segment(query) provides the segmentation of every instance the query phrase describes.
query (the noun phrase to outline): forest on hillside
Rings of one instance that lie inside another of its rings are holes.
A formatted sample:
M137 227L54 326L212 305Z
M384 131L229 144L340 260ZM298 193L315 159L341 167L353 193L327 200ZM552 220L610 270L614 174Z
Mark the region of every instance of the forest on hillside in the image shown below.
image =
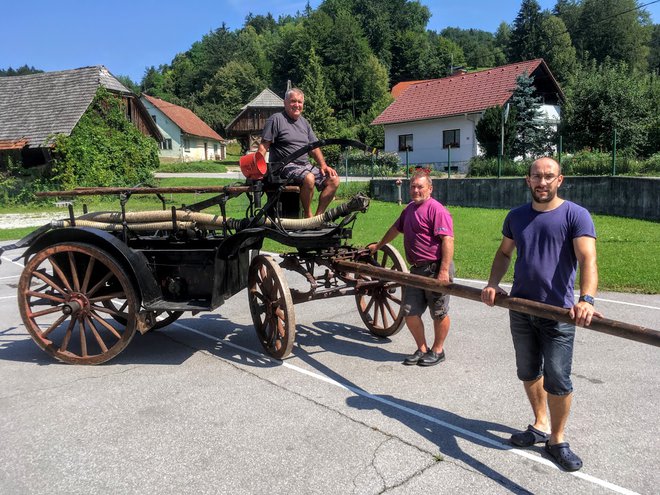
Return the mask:
M382 146L383 129L369 124L391 102L390 87L401 81L445 77L458 67L475 70L542 57L558 81L566 97L561 128L566 148L607 150L615 127L621 139L617 147L645 157L660 150L660 24L653 24L642 3L636 0L557 0L552 10L542 10L537 0L522 0L517 16L511 24L501 23L496 32L450 26L438 32L427 29L431 11L421 2L408 0L324 0L315 10L308 6L296 15L275 18L270 14L248 14L242 27L232 31L222 24L164 65L148 67L140 83L119 78L134 89L192 109L221 134L243 106L267 86L282 96L288 81L306 91L306 115L320 137L349 137Z

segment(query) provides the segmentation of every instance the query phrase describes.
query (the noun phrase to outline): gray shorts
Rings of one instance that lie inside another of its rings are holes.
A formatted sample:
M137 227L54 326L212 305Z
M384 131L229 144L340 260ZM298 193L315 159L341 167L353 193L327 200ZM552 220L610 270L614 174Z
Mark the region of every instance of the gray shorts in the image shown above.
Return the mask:
M440 320L448 315L450 295L412 287L406 287L403 300L403 311L406 316L422 316L428 306L432 319L436 320ZM418 266L411 266L410 274L420 275L432 278L436 278L439 270L439 262ZM453 261L450 267L450 278L452 281L455 273Z
M313 173L315 178L315 186L318 191L322 190L325 186L326 177L321 173L319 168L309 164L301 164L291 163L284 166L279 172L279 176L283 179L287 179L291 178L293 183L297 185L300 185L309 173Z

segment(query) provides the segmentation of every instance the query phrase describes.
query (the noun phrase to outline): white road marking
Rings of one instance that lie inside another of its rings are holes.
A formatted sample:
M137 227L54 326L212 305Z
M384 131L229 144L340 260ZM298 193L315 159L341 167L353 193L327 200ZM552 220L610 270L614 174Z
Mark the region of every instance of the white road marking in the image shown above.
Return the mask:
M546 466L559 470L555 464L547 459L523 450L514 448L509 445L496 441L460 427L375 395L358 388L343 384L322 374L304 369L284 361L279 360L255 351L216 337L188 326L179 322L173 324L206 338L214 342L231 347L274 363L278 363L291 370L315 379L351 392L355 394L381 403L463 435L488 444L498 449L507 451ZM629 495L639 495L638 493L612 483L578 471L569 474L618 493Z
M6 261L10 262L21 267L23 267L25 266L21 263L13 260L5 256L2 256L2 259Z

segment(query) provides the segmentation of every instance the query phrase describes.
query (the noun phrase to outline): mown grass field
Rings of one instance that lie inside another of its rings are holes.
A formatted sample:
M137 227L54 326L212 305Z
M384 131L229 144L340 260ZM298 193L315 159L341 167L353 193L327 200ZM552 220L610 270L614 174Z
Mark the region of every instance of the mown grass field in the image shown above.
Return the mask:
M593 215L598 237L597 245L600 282L600 290L660 294L660 223L608 216ZM455 262L458 278L488 279L491 261L501 239L501 224L508 211L450 206L455 228ZM373 200L367 214L358 216L353 233L352 245L364 246L379 239L399 215L402 206ZM128 204L129 210L161 209L161 203L154 196L134 196ZM169 195L165 197L167 207L193 203L210 196L193 194ZM245 196L228 201L227 215L236 218L244 218L247 202ZM118 201L88 197L89 211L118 210ZM35 229L30 227L23 229L0 229L0 240L18 239ZM162 179L159 184L166 187L199 185L199 179ZM367 187L361 183L348 183L340 187L339 196L345 198ZM278 252L289 249L268 240L264 245L265 250ZM230 180L205 180L204 185L230 185ZM403 253L402 235L393 243ZM47 208L66 217L66 209ZM45 208L26 207L24 211L45 211ZM82 200L76 203L76 212L82 211ZM512 266L505 280L511 281ZM220 209L213 209L214 214Z

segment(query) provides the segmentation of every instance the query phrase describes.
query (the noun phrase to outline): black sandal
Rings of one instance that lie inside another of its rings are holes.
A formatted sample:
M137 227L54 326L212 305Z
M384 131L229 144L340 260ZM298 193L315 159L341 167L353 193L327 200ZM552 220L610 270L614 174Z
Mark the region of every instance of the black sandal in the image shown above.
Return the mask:
M510 439L510 443L517 446L522 447L529 447L537 443L544 443L548 441L550 437L550 435L537 429L531 425L528 425L527 430L513 434Z
M553 445L546 443L545 448L546 452L564 469L570 472L579 470L583 465L582 460L569 448L569 443L564 442Z

